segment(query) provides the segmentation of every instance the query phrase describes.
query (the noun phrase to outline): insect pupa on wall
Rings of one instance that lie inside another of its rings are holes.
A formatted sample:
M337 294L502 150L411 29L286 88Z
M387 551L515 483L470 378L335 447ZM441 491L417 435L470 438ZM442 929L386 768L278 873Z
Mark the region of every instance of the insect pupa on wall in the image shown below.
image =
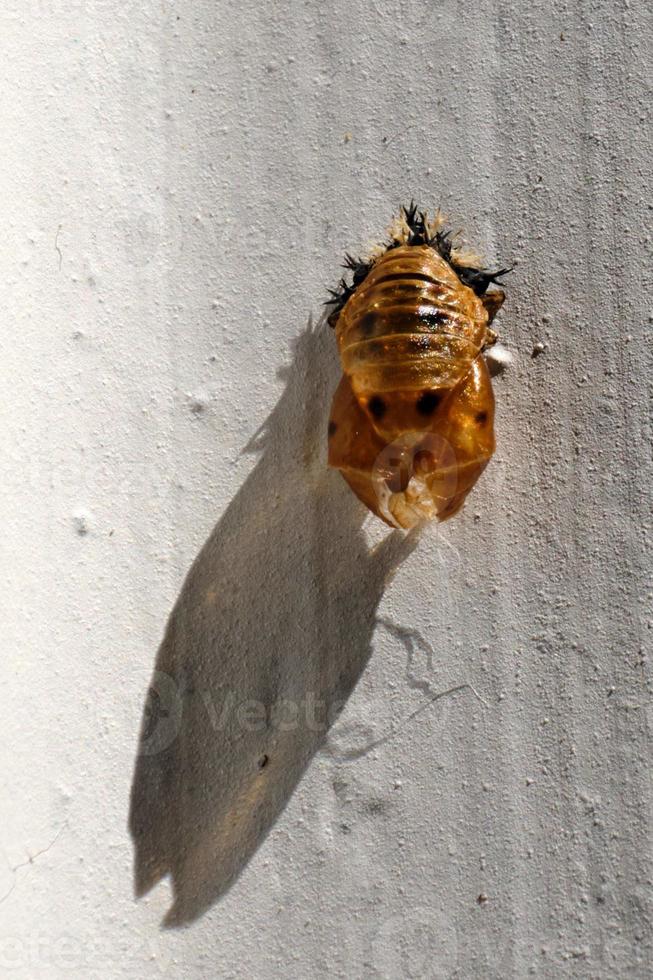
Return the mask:
M339 470L356 495L373 512L391 526L409 528L426 519L446 520L458 511L494 452L494 395L483 352L498 339L490 325L506 297L501 289L487 290L510 270L487 271L474 253L455 247L438 211L432 218L411 203L391 225L388 242L360 261L347 254L344 266L352 272L351 284L343 278L332 294L329 322L335 330L343 372L332 402L329 424L329 465Z

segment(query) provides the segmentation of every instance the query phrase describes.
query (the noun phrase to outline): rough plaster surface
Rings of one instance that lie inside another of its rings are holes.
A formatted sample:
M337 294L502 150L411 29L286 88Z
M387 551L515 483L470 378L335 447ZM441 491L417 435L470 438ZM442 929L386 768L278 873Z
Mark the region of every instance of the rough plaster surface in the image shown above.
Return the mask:
M650 521L650 304L650 8L642 2L593 3L227 2L220 0L6 0L2 13L2 254L4 413L2 429L3 613L4 638L0 975L15 978L399 978L646 977L651 975L650 602L646 544ZM332 340L315 325L343 251L376 236L397 204L411 196L443 205L491 261L515 262L508 302L497 323L514 365L496 380L498 453L460 517L413 540L386 536L324 465L324 419L336 374ZM305 723L290 731L220 716L227 696L266 703L316 692L330 704L363 674L324 745ZM155 740L136 766L140 718L155 663L175 679L149 712ZM169 872L137 905L132 898L133 850L127 823L133 776L140 887ZM159 931L163 917L189 927Z

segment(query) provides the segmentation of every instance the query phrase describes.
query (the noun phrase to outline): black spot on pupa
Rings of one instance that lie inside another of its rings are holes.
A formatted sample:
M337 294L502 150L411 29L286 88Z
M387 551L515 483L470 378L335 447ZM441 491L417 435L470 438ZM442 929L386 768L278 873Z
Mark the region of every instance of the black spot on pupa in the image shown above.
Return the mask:
M484 424L488 418L488 413L484 410L478 412L475 417L476 422L480 424Z
M328 424L328 433L329 437L333 436L337 430L337 424L334 420L330 420Z
M368 406L369 410L373 417L379 420L384 416L387 407L385 402L379 395L374 395L369 399Z
M439 392L431 391L426 391L421 394L416 403L417 411L422 415L427 416L433 413L441 401L441 396Z

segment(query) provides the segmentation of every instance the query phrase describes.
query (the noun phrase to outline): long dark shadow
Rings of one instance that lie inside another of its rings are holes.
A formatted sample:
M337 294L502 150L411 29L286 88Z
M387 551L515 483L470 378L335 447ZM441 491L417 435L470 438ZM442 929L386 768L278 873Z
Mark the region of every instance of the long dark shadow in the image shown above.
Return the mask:
M140 896L170 874L175 900L163 924L180 926L200 916L229 888L271 828L360 677L370 656L376 611L390 576L415 545L415 537L392 531L371 551L361 528L366 512L336 472L326 470L326 429L330 399L338 378L334 338L323 324L314 329L311 323L297 340L284 394L248 450L262 452L258 463L221 518L191 568L170 616L146 701L132 787L129 824L135 847L135 891Z

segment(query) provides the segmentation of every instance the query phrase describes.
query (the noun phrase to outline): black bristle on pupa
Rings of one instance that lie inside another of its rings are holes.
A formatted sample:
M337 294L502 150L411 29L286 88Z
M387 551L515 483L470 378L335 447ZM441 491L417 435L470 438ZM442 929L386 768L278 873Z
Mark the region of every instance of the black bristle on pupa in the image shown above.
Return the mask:
M479 269L474 267L458 265L454 262L450 262L452 267L462 282L473 290L477 295L482 296L487 290L491 282L501 286L499 278L511 272L512 268L501 269L494 272L484 269Z
M427 243L437 251L444 260L451 264L452 240L452 232L449 230L438 230L434 236Z
M406 244L411 245L422 245L429 244L428 235L426 228L426 213L419 210L412 199L410 205L402 208L406 222L410 231L410 235Z
M331 296L323 305L332 307L328 317L329 326L334 327L339 313L349 298L362 282L370 271L371 265L346 253L343 268L352 271L352 283L348 284L344 277L340 279L336 289L327 289Z

